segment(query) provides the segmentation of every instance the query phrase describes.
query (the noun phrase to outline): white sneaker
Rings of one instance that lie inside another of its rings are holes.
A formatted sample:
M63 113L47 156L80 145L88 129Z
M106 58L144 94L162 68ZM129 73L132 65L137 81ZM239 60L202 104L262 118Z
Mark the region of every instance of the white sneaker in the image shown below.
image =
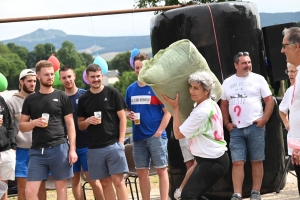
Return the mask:
M181 200L181 190L180 192L179 188L177 188L174 193L174 198L177 200Z

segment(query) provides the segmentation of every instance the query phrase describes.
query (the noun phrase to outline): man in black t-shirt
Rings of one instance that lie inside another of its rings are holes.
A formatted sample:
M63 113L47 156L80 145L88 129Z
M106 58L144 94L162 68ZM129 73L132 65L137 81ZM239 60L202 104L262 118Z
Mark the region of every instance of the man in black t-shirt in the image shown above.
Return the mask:
M54 80L54 69L52 63L44 60L41 60L36 65L36 70L37 78L40 82L40 90L25 99L22 109L22 115L20 121L20 132L27 132L32 130L32 145L29 151L30 161L29 159L27 181L25 191L26 199L34 200L38 200L38 190L42 180L46 180L50 170L55 181L55 185L57 193L57 199L63 200L67 200L67 180L73 176L72 165L77 159L77 155L75 151L75 130L73 118L73 107L68 97L64 92L56 90L52 87ZM64 122L66 125L68 137L64 132ZM46 113L49 114L49 119L41 116Z
M118 200L128 200L128 195L123 176L128 170L124 149L124 140L126 129L126 122L127 122L125 113L126 103L120 94L116 89L102 85L103 74L99 66L95 64L90 64L86 69L86 77L90 84L90 90L88 91L79 98L78 107L78 125L81 130L87 129L89 138L88 153L88 161L89 175L91 180L95 180L99 179L102 184L105 199L116 199L112 184L114 184L116 191ZM101 111L101 118L95 117L95 112L98 112Z

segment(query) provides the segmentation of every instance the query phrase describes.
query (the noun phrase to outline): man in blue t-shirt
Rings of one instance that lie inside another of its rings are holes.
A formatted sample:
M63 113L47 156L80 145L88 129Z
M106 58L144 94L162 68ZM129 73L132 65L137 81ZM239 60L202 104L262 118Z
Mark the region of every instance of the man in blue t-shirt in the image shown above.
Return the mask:
M88 134L86 129L81 131L78 127L77 113L78 109L78 100L80 96L86 92L86 90L76 87L75 80L76 76L72 68L66 65L60 68L59 72L61 81L64 86L65 92L68 96L73 106L74 110L73 115L76 132L76 152L78 156L78 160L73 165L73 170L74 176L72 179L72 189L75 199L83 199L83 191L81 185L81 168L82 168L88 181L91 186L93 190L94 195L96 199L104 199L102 188L101 184L99 180L90 180L89 177L87 160L88 144Z
M156 168L159 178L160 195L162 200L168 200L169 184L167 168L168 164L167 138L165 129L169 121L171 116L162 103L155 95L153 91L149 86L145 85L138 81L136 81L127 88L126 95L126 101L128 108L127 107L126 117L131 120L135 120L136 113L140 113L140 123L138 124L132 123L133 137L133 153L135 165L139 177L142 199L150 199L150 187L149 178L148 178L151 160L152 159L155 168ZM143 65L142 60L149 60L149 55L140 52L134 59L134 69L137 76Z

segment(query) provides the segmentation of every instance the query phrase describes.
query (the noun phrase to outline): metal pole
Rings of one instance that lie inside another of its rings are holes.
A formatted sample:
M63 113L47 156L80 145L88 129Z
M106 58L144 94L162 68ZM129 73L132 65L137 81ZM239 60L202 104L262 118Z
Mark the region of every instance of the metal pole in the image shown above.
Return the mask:
M0 23L4 23L19 22L27 21L46 20L54 19L69 18L83 17L94 16L104 15L121 14L132 13L143 12L156 11L160 11L169 10L182 7L186 5L176 5L174 6L163 6L159 7L143 8L134 9L116 10L108 11L90 12L82 13L64 14L54 15L42 16L26 17L16 18L12 18L0 19Z

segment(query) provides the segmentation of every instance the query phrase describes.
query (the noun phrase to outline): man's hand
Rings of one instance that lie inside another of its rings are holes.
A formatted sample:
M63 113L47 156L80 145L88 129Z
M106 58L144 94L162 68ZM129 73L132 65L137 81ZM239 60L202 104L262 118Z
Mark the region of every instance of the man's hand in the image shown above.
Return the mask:
M88 124L97 125L101 123L101 122L97 117L93 116L92 116L88 118L87 117L86 121Z
M261 128L265 126L265 125L268 121L268 119L266 119L262 117L263 118L260 118L254 121L255 124L256 122L256 126Z
M300 163L300 157L299 150L298 149L294 149L292 153L292 157L291 161L292 159L292 164L295 165L299 165Z
M78 158L75 150L69 150L69 161L70 165L74 164L76 162Z
M226 124L226 127L229 132L234 128L236 128L236 125L230 122Z

